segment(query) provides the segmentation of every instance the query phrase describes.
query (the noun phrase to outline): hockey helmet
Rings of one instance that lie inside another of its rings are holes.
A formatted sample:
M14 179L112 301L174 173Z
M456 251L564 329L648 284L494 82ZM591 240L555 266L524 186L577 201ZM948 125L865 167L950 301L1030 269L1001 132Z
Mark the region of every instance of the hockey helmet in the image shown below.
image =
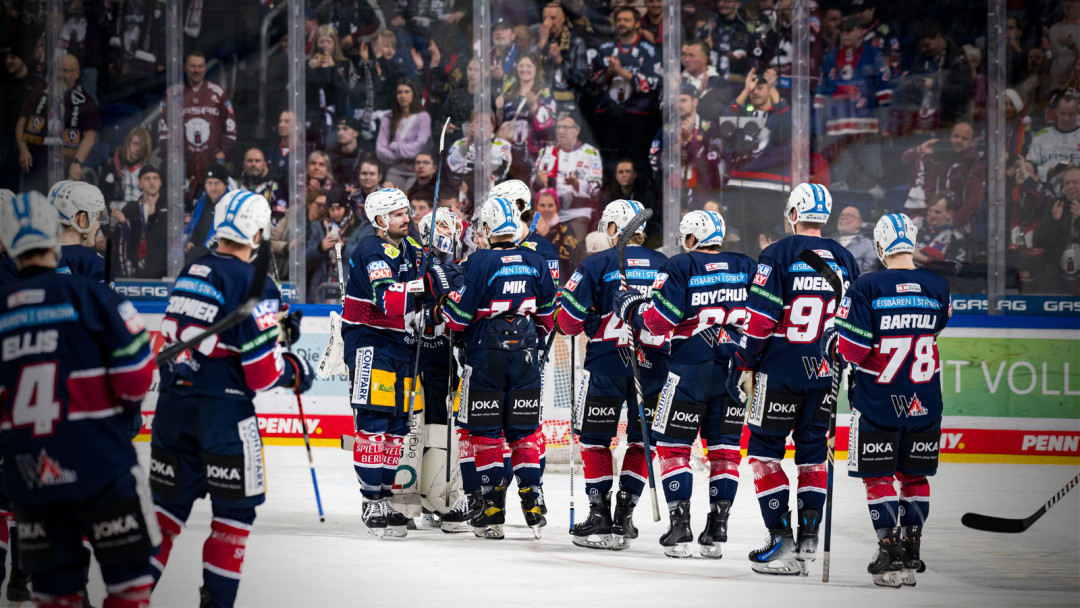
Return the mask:
M59 234L62 228L55 208L38 192L28 192L15 195L8 190L0 191L0 239L9 255L13 258L35 249L54 249L59 257L60 249Z
M793 231L796 223L801 222L824 224L828 221L832 206L832 198L828 189L822 185L811 183L801 183L790 194L784 212L785 218L791 226ZM796 211L796 217L793 222L790 217L792 209Z
M883 263L885 257L897 253L913 252L915 248L915 241L917 237L917 228L906 214L886 214L878 220L873 232L873 238L878 257Z
M435 213L435 223L436 227L434 240L430 237L432 221L426 217L418 221L421 238L422 242L431 244L437 250L451 255L455 253L455 242L460 239L464 224L454 211L446 207L439 207Z
M366 198L364 205L367 218L377 229L385 230L389 223L389 217L392 212L403 208L408 209L409 217L413 216L412 208L408 197L400 190L396 188L383 188L373 193ZM382 226L379 225L378 218L382 218Z
M59 182L53 187L51 201L59 215L60 224L71 227L84 236L96 230L95 221L100 222L106 206L104 197L100 189L89 183L75 181ZM89 221L86 227L80 226L77 217L80 212L85 212Z
M508 235L516 238L519 234L519 225L517 219L516 205L507 198L490 198L484 203L480 213L480 221L481 229L487 228L486 239L493 236Z
M617 228L615 238L617 239L623 230L633 217L644 210L643 205L638 201L623 199L618 199L607 204L604 209L598 224L598 231L606 236L609 223L615 223ZM644 233L645 224L643 223L636 231L636 233Z
M500 183L494 186L489 193L488 198L504 198L509 200L514 204L518 211L518 215L532 208L532 204L531 199L532 195L531 191L523 181L515 179L511 179Z
M61 191L78 182L74 180L59 180L50 189L47 196L49 202L55 204L54 202L57 196Z
M712 211L696 210L688 213L682 220L679 227L679 239L685 251L692 251L702 247L715 246L719 247L723 242L726 231L724 220L719 213ZM696 238L696 242L693 247L687 247L687 237L692 235Z
M215 206L214 217L214 238L227 240L248 245L254 248L259 245L254 236L262 231L262 240L269 239L271 212L266 197L246 190L234 190L224 194Z

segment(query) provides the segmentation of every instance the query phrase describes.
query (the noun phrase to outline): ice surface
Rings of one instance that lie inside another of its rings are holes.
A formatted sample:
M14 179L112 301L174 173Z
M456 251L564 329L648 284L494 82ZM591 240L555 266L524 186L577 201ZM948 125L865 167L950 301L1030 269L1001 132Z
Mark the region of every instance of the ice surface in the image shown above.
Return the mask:
M860 481L837 476L830 584L822 583L820 559L807 577L773 577L752 573L745 555L763 543L765 535L748 465L741 466L742 483L732 513L723 560L665 558L656 540L666 528L666 512L659 523L652 523L647 495L634 513L641 535L626 552L611 552L574 547L568 536L568 471L549 471L545 479L549 523L541 541L532 541L511 491L505 541L481 540L469 533L452 535L433 530L411 531L407 539L378 541L365 535L361 521L361 501L348 452L332 449L314 450L327 522L319 524L303 447L266 447L269 482L268 502L260 508L247 551L237 604L241 606L472 606L565 605L614 606L794 606L1080 606L1080 491L1071 492L1028 531L1013 535L991 534L963 528L959 519L965 511L1020 518L1031 514L1075 474L1075 466L943 463L940 474L931 480L931 511L921 551L928 567L915 588L887 589L874 587L865 569L876 544ZM174 548L165 574L152 599L155 606L195 606L201 581L201 549L209 530L209 501L200 500ZM707 490L706 477L696 473L692 526L696 537L705 522ZM92 602L100 607L105 590L94 567L90 588ZM578 521L588 513L579 469L576 492ZM794 465L789 459L783 466L794 481ZM140 456L147 457L148 445L139 443Z

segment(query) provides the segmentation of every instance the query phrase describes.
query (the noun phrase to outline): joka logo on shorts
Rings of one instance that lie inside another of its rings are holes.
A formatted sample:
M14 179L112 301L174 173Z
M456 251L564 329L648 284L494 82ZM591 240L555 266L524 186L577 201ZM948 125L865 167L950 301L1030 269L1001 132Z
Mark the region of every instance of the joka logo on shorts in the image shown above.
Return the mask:
M672 420L678 422L684 422L695 425L699 424L700 414L696 413L680 412L673 412Z
M791 403L769 402L767 410L768 413L774 413L795 414L797 406L795 403Z
M94 540L101 540L113 537L117 535L126 534L140 528L139 523L133 515L129 514L128 515L109 520L93 523L92 530Z
M893 454L893 444L889 442L882 442L880 443L866 443L862 445L861 454L865 455L870 454Z
M725 417L732 420L737 419L741 420L745 414L745 407L730 406L726 408Z
M936 453L939 448L939 443L935 441L917 441L912 443L911 450L912 453L925 454L929 454Z
M615 408L610 406L589 406L587 413L588 417L593 419L600 418L611 418L615 416Z
M150 466L150 472L154 475L175 478L176 474L173 466L157 459L151 459Z
M482 410L497 409L499 404L497 400L478 400L472 402L471 409L476 410Z
M239 471L233 467L223 467L215 465L207 465L207 477L209 478L233 481L241 479Z

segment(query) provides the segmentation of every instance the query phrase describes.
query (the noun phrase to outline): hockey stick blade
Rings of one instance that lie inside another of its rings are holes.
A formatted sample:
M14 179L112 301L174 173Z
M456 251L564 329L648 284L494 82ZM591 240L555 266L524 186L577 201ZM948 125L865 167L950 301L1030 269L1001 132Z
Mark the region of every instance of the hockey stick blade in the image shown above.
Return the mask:
M838 274L815 251L807 249L800 252L798 258L808 265L825 279L833 290L839 303L844 291L843 282Z
M225 317L212 325L198 335L168 347L161 351L155 359L155 364L159 366L164 362L169 361L182 352L196 345L208 337L221 334L239 323L252 312L258 303L265 285L265 279L273 256L270 248L269 239L260 242L257 259L254 267L253 280L244 299L240 305Z
M1072 479L1045 504L1029 517L1021 519L996 517L973 513L967 513L962 516L961 522L964 526L981 531L1000 533L1019 533L1028 529L1051 508L1080 482L1080 473Z

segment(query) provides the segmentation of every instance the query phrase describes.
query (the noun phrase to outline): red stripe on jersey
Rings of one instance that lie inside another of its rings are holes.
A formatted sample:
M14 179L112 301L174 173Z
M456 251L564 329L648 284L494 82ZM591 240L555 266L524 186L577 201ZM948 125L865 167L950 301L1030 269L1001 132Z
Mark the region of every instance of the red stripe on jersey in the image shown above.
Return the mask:
M651 333L658 336L664 335L674 327L676 326L658 311L655 306L650 306L641 314L646 328Z
M553 330L555 322L554 317L554 310L551 312L540 314L534 314L534 321L546 329L549 333Z
M386 316L394 317L403 317L406 311L407 295L404 290L404 284L400 283L395 283L392 287L401 287L401 291L388 289L383 292L383 302Z
M745 332L748 336L759 339L764 339L771 336L777 324L776 320L760 312L753 309L748 309L749 319Z
M148 392L153 380L153 375L155 367L153 358L148 355L142 362L116 370L110 371L108 375L109 386L113 394L124 400L141 401Z
M868 358L871 353L871 349L852 341L848 337L841 335L838 344L838 352L843 356L845 360L861 367L863 366L863 362Z
M114 395L110 394L109 381L104 370L100 369L87 373L76 372L69 376L66 381L68 396L68 414L92 414L116 408L117 406Z
M395 317L387 315L372 304L355 298L348 295L344 303L342 319L345 323L358 324L401 331L405 329L404 316Z
M256 392L262 391L272 387L277 382L283 371L283 365L276 344L273 349L254 359L242 362L247 387Z
M584 328L584 322L576 318L565 308L560 306L557 315L555 316L556 326L559 332L565 335L575 335L582 332ZM592 338L591 335L586 337Z

